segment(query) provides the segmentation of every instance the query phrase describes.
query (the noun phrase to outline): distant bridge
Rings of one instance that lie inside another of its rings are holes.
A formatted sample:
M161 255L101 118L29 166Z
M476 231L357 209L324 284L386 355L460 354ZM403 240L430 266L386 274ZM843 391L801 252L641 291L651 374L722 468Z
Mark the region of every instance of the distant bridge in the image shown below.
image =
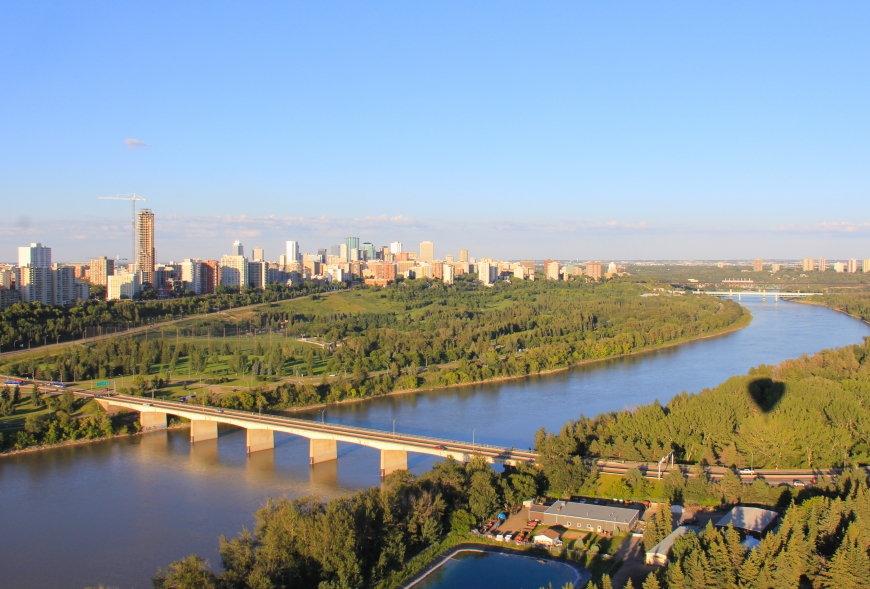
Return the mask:
M274 431L308 438L310 442L310 465L337 459L337 441L380 449L381 454L380 476L385 476L396 470L407 469L407 453L411 452L443 457L450 456L461 462L467 461L475 454L483 457L490 463L500 462L505 464L532 463L538 458L536 453L489 445L463 442L322 422L265 414L203 406L193 404L120 395L95 396L96 401L108 412L126 409L139 412L142 428L166 428L168 414L190 419L190 439L192 443L218 438L217 425L221 423L247 429L247 453L274 448Z
M760 290L762 291L750 290L731 290L727 291L691 291L695 294L704 294L721 297L732 297L737 296L739 301L744 296L759 296L763 298L772 297L776 300L780 298L803 298L811 296L823 295L825 293L811 292L792 292L772 291Z

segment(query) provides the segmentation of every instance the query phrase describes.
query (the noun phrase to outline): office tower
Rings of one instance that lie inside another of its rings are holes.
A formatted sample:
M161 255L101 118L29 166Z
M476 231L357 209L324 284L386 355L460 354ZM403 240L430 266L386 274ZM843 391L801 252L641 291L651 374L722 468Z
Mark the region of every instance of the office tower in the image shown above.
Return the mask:
M346 262L350 261L350 256L348 246L345 244L340 244L339 249L339 256L342 261Z
M469 258L468 251L467 249L461 249L459 252L459 261L462 262L469 262Z
M104 256L90 261L90 282L95 285L107 286L107 282L108 276L114 275L115 265L115 261Z
M51 260L52 256L51 247L44 247L40 242L32 243L28 246L18 247L18 267L28 266L36 268L50 268L52 264Z
M153 284L155 260L154 233L154 215L150 209L143 209L137 213L137 257L136 262L138 271L142 273L141 283Z
M249 285L249 274L248 261L244 256L238 255L225 255L221 258L220 265L220 284L224 286L241 288L240 287Z
M811 272L815 270L815 264L814 259L810 258L803 258L803 272Z
M286 243L285 258L286 264L290 264L294 262L298 262L301 261L301 256L300 247L298 242L293 240L287 240Z
M755 259L753 263L753 271L756 272L763 272L763 261L760 259Z
M603 275L602 269L602 265L597 262L590 262L586 264L586 276L596 281L601 279Z
M394 254L400 253L403 251L403 247L401 242L395 241L390 243L389 249L390 253Z
M446 263L442 265L442 279L444 284L449 285L453 285L454 281L455 271L453 266Z
M140 274L124 272L107 277L107 300L134 299L140 291Z
M353 248L349 250L349 261L359 261L361 258L360 254L360 250L356 248Z
M336 256L340 256L341 254L341 250L340 245L332 245L330 249L330 254Z
M319 248L318 250L318 254L320 257L320 262L325 263L327 258L327 249L325 248Z
M419 259L426 262L431 262L435 259L434 250L434 243L430 241L425 241L420 243L420 254Z
M253 250L253 260L256 261L264 261L264 249L261 247L254 247Z
M818 271L823 272L827 271L827 266L826 259L824 258L819 258Z
M546 278L550 280L560 280L560 269L558 261L550 260L546 260L544 263L544 273Z
M375 249L372 243L364 242L361 247L362 256L361 257L366 260L375 260Z
M203 294L203 290L202 269L203 265L201 259L185 259L181 264L181 277L185 290L189 290L197 294Z
M233 256L244 256L243 246L240 241L237 240L232 243L231 254Z
M346 255L349 256L345 259L348 261L351 261L350 257L352 249L359 249L360 245L360 241L358 237L345 237Z

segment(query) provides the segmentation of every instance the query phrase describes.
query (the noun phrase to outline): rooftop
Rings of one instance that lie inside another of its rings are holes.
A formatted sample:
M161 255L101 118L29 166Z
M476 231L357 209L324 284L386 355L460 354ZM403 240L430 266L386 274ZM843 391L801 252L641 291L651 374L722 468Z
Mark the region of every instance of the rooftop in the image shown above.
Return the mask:
M757 533L761 533L774 521L778 514L776 512L760 508L740 506L735 506L732 510L716 523L716 527L726 527L730 524L735 528Z
M561 516L574 517L602 521L621 523L628 523L639 516L639 511L635 509L631 509L601 505L587 504L563 501L557 501L546 510L546 514L553 514Z
M654 554L662 556L666 558L673 546L677 538L690 532L697 533L697 528L690 526L679 526L670 533L667 537L651 548L647 552L648 555Z

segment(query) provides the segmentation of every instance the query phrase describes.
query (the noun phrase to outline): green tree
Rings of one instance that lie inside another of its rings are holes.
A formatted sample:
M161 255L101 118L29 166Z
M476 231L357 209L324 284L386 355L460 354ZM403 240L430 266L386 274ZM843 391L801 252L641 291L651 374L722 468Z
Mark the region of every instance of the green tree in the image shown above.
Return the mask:
M217 589L217 578L207 567L207 563L200 557L196 555L191 555L169 565L166 569L159 569L157 575L151 579L154 589Z

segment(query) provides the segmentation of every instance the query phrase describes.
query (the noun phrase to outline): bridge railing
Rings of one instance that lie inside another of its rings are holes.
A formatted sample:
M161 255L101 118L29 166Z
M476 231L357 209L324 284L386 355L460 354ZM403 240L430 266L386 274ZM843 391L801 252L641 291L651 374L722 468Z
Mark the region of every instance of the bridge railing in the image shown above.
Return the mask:
M271 420L278 420L293 424L298 424L307 428L317 425L348 428L361 432L379 435L393 435L390 431L372 429L358 426L314 421L271 414L261 414L256 412L233 409L223 409L223 416L238 416L260 418L265 417ZM470 445L470 442L437 438L397 432L396 434L406 438L413 438L427 443L431 442ZM474 442L474 447L503 453L508 452L529 453L511 448L478 443ZM169 404L182 408L192 409L203 408L219 409L218 407L199 405L169 400L159 400L160 403ZM119 394L114 397L140 404L149 402L144 398Z

